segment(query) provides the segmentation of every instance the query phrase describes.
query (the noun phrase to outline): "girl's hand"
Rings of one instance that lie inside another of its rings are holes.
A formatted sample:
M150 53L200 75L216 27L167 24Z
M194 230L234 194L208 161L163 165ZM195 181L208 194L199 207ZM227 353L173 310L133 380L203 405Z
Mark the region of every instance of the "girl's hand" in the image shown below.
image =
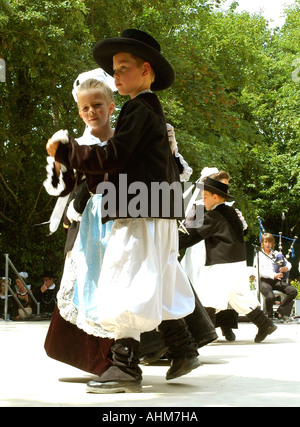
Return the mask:
M46 145L46 149L49 156L54 157L56 153L59 143L67 144L69 142L69 138L68 131L66 130L60 130L54 134L48 141Z
M58 146L61 143L58 141L52 141L51 139L49 139L46 145L46 149L49 156L54 157L56 157L55 156Z

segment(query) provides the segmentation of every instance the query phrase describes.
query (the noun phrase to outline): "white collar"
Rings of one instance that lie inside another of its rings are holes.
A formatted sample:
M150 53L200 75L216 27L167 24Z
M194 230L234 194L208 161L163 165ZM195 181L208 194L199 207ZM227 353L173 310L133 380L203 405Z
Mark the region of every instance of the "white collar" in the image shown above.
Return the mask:
M153 92L149 89L146 89L140 92L131 99L133 99L138 96L145 93L151 93Z

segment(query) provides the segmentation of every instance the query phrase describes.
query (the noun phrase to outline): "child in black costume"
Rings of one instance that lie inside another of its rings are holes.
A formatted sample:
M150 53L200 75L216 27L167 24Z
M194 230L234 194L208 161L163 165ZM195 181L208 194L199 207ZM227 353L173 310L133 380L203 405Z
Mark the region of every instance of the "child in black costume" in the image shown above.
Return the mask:
M74 140L68 140L66 144L47 143L48 154L66 166L84 171L90 191L96 192L100 174L108 174L108 182L115 185L117 202L114 210L103 216L104 222L114 218L114 223L105 254L99 281L99 313L102 327L114 333L115 343L112 349L114 364L96 381L88 383L88 391L99 393L126 391L136 392L141 390L141 371L138 365L138 353L140 333L151 330L159 325L169 349L168 336L173 342L174 357L167 375L168 380L189 372L200 365L195 346L186 330L174 332L173 324L194 310L195 299L190 285L177 260L178 238L176 219L183 219L183 212L178 213L174 193L170 194L168 213L164 212L162 197L156 206L149 196L147 208L136 218L126 209L134 199L128 190L131 184L143 183L151 195L151 183L165 183L169 185L179 183L179 173L169 145L164 115L158 99L151 91L165 89L173 83L174 75L172 68L160 53L160 46L149 34L136 30L125 30L120 38L104 40L94 48L94 56L99 65L114 78L120 95L130 95L131 100L125 103L120 113L114 136L108 140L106 147L90 147L78 146ZM125 209L120 201L125 176L128 199Z
M265 315L260 309L258 300L253 295L250 290L246 267L246 252L244 240L243 226L234 208L225 204L225 200L234 199L228 192L228 185L215 179L209 177L199 184L203 191L203 200L207 211L204 215L204 222L197 228L189 228L186 222L187 234L180 233L180 249L189 247L204 239L206 248L206 269L202 278L203 282L196 291L203 305L210 308L212 312L226 310L229 304L236 311L247 316L251 322L258 326L258 332L255 338L255 342L260 342L276 330L276 326Z

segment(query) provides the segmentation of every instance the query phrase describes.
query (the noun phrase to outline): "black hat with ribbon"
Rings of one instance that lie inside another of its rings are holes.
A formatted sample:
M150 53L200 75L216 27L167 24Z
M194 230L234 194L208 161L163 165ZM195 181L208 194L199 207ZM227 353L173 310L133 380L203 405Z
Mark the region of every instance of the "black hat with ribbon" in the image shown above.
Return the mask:
M113 38L109 38L105 39L93 47L93 55L95 60L104 71L113 77L113 56L120 52L126 52L142 58L151 65L155 73L155 79L150 88L155 91L166 89L172 85L175 79L175 75L172 67L168 61L164 58L160 52L160 44L150 35L143 31L135 29L127 29L122 32L121 37Z
M227 200L233 200L234 196L230 195L228 192L228 185L222 182L221 182L209 177L206 177L203 182L197 183L196 184L197 187L210 192L214 194L217 194L223 197Z

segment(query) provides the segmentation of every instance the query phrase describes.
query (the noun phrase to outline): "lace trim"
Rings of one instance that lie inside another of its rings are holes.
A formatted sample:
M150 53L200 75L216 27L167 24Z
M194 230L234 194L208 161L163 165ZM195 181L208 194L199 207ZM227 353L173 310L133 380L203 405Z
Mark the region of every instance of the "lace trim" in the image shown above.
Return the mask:
M178 149L176 146L174 153L175 157L177 157L183 167L183 171L180 175L180 181L182 182L189 181L190 178L193 172L193 170L188 164L183 157L178 151Z
M63 179L63 175L67 170L65 166L61 165L60 173L58 178L58 182L57 186L53 186L53 180L55 176L55 172L54 163L55 161L53 157L48 156L47 159L47 164L46 169L47 173L47 177L43 184L45 188L48 193L49 194L53 196L60 196L62 192L66 189L66 185Z
M62 279L60 289L57 295L57 303L61 316L67 321L75 325L88 334L104 338L114 338L114 334L103 329L100 324L85 316L73 303L74 293L76 282L76 264L70 252L67 256L64 269L64 273ZM78 240L77 238L73 249L73 251Z

